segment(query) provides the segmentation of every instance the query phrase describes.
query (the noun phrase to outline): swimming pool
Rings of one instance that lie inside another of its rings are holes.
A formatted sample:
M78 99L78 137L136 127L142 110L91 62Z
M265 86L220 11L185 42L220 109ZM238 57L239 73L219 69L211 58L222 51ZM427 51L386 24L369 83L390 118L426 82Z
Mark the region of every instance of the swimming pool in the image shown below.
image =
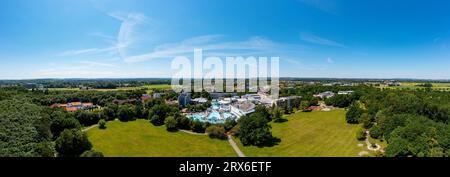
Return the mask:
M220 106L217 102L213 102L211 107L213 110L217 110L221 107Z
M235 118L235 116L229 112L223 112L221 113L217 111L213 111L209 113L207 117L204 116L204 114L200 113L188 115L187 117L194 121L196 120L202 122L208 122L212 124L219 124L226 123L224 122L228 119L230 119L234 120Z

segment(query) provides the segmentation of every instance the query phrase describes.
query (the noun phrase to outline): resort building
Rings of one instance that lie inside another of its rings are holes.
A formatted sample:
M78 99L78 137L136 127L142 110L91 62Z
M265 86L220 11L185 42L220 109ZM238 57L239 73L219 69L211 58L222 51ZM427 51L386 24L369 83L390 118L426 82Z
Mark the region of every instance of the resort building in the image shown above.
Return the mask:
M319 97L323 99L326 98L330 98L336 95L334 94L336 93L334 93L330 91L328 91L314 95L314 97Z
M231 107L231 113L237 117L238 120L241 117L254 112L256 106L252 102L248 101L247 102L237 103L232 104Z
M178 98L178 104L183 107L186 107L191 101L191 94L189 93L181 93Z
M216 99L228 97L232 97L237 96L237 93L230 93L220 92L216 92L214 93L210 93L210 95L212 99Z
M339 90L338 95L348 95L354 93L354 91L340 91Z
M192 103L195 104L203 104L208 102L208 99L201 97L200 98L196 98L191 100Z
M153 98L156 98L154 99L159 98L160 98L164 96L166 94L162 93L153 93Z
M141 97L142 102L144 102L144 103L151 99L151 98L152 97L147 94L143 94Z
M72 102L65 104L54 104L49 107L54 108L62 108L69 112L74 112L78 110L83 110L95 108L96 106L93 105L93 103Z
M280 107L284 107L287 106L288 108L292 108L292 104L296 101L301 101L302 97L300 96L291 96L287 97L283 97L276 100L276 105Z

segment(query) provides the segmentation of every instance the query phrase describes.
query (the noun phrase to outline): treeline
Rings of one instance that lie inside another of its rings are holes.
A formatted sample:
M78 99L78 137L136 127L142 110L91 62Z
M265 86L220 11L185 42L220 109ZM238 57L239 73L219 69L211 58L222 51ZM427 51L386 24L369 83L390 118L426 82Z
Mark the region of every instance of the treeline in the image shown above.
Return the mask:
M352 123L362 123L364 128L368 129L372 138L385 140L389 143L386 149L385 155L389 157L404 156L416 156L420 157L443 156L450 157L450 125L448 125L450 121L450 92L418 91L383 90L385 91L377 91L369 92L361 96L360 100L351 105L347 113L347 122Z
M84 87L100 89L114 89L120 87L135 87L147 85L152 84L170 84L171 80L162 78L160 79L140 79L135 79L47 79L25 80L6 80L0 81L0 85L20 86L31 83L40 84L47 88L77 88Z
M86 152L83 156L103 156L100 152L91 151L92 146L88 140L86 135L81 131L81 126L79 122L75 117L75 114L58 109L53 109L33 103L31 99L24 97L13 97L10 99L4 99L0 100L0 156L5 157L44 157L65 156L71 156L69 157L80 156ZM1 89L0 92L5 93Z

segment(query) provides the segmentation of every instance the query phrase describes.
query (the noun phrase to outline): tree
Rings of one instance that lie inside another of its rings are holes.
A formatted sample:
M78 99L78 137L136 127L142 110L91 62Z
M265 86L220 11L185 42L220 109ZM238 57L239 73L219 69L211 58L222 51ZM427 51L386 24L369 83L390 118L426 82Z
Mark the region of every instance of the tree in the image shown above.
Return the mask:
M354 102L349 108L348 112L346 114L346 119L347 123L355 124L359 123L359 120L362 114L363 114L363 110L362 110L357 102Z
M136 117L138 118L142 118L140 119L146 118L146 114L143 106L141 102L139 102L135 107Z
M101 119L98 124L99 124L99 128L102 129L106 129L106 121L103 119Z
M201 122L197 120L193 121L191 123L191 130L197 133L204 133L206 128L206 127L205 123Z
M58 153L58 156L65 157L76 157L80 156L83 152L91 149L92 145L89 141L86 134L80 131L81 130L71 129L65 129L57 139L55 148Z
M191 119L190 119L183 115L180 115L176 117L177 125L178 128L181 129L187 130L191 128L190 126L191 124Z
M278 107L274 107L272 111L272 117L275 123L276 122L282 122L283 115L283 111L282 109Z
M118 116L120 121L129 121L134 120L135 116L135 111L134 106L128 104L126 105L119 106L118 112Z
M114 104L110 104L103 108L103 114L106 118L106 120L110 121L116 119L118 117L117 114L118 106Z
M236 121L231 119L227 119L226 121L225 119L224 127L226 131L230 131L235 125L236 127L237 122Z
M99 152L100 151L89 150L84 152L79 156L82 157L104 157L103 153Z
M370 136L375 139L378 139L382 137L383 133L381 129L380 130L379 126L374 126L369 130L370 132Z
M163 125L164 119L161 119L160 116L156 115L153 115L150 119L150 121L153 125L158 126L159 126Z
M43 157L54 157L55 152L54 145L52 142L46 141L44 141L37 144L37 148L35 150L38 155L38 156Z
M54 139L56 139L63 130L68 129L79 129L81 126L77 119L74 118L73 115L71 115L59 110L52 112L50 116L52 120L51 122L50 129L52 133Z
M273 137L271 132L270 131L271 127L268 123L267 118L263 117L258 114L252 114L249 116L244 116L239 119L240 130L239 131L239 137L244 146L253 145L260 146L264 146L269 144L272 143Z
M97 113L84 111L77 111L76 114L76 118L80 123L81 124L85 126L89 126L92 125L97 124L101 117L101 115Z
M173 132L177 130L177 122L174 117L170 116L169 117L165 119L165 124L167 131Z
M227 135L225 134L226 132L224 127L222 126L212 125L207 128L206 127L206 132L209 136L211 138L222 139L224 139L222 140L227 139Z
M269 121L271 121L271 115L268 109L263 105L258 105L255 107L255 111L253 111L259 114L263 117L264 117Z
M178 113L177 111L178 109L174 107L173 108L163 103L163 104L156 105L152 107L149 111L149 118L151 123L156 126L160 126L163 125L165 120L167 116L172 115L174 115Z

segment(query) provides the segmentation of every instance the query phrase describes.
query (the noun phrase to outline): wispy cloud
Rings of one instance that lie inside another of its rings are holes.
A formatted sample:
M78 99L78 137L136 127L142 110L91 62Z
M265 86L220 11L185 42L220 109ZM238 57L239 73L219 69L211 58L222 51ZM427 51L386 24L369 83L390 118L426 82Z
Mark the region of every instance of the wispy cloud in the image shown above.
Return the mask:
M138 62L145 61L153 59L162 58L172 58L177 56L189 54L193 53L194 49L197 48L201 49L206 52L210 52L218 56L231 56L236 53L239 56L247 54L266 54L271 52L275 52L283 50L302 50L301 47L302 46L290 44L280 44L267 39L262 37L251 37L250 39L242 41L235 41L227 42L222 40L222 35L206 35L204 36L200 36L187 39L180 42L174 43L163 44L155 47L153 51L145 54L125 57L125 62Z
M121 21L121 26L120 24L119 32L116 37L111 36L100 33L93 33L89 35L99 37L105 39L110 43L112 43L111 46L100 48L89 48L73 50L66 51L61 53L60 56L67 56L84 55L99 54L103 53L118 54L122 56L126 55L125 50L121 50L128 47L136 41L135 29L138 25L147 23L148 19L144 14L138 13L122 13L119 12L115 13L109 13L108 15L113 18Z
M97 54L106 53L113 53L117 52L117 48L115 47L109 47L105 48L89 48L87 49L71 50L60 53L59 56L68 56L85 55Z
M100 62L92 61L79 61L78 63L82 64L87 65L90 67L95 67L99 66L104 67L113 67L115 68L119 66L113 64Z
M308 33L300 33L300 38L304 41L315 44L321 45L334 46L334 47L349 48L345 45L332 40L324 38Z

